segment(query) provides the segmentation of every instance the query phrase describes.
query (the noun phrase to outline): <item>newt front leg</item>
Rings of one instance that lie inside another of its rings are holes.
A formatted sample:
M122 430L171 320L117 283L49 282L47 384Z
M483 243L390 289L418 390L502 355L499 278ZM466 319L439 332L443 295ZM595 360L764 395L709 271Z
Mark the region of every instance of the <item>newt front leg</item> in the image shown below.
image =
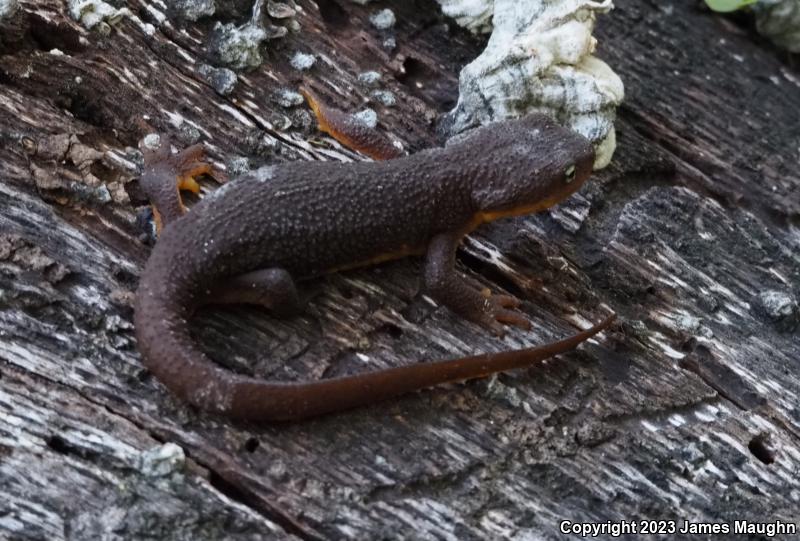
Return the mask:
M427 251L424 274L426 288L433 298L464 318L486 326L494 333L501 336L506 332L501 323L514 325L528 330L531 326L530 322L519 313L509 309L518 307L521 303L516 297L505 295L492 295L488 290L478 291L466 283L465 279L455 271L455 253L460 240L458 235L446 233L437 235L431 240Z

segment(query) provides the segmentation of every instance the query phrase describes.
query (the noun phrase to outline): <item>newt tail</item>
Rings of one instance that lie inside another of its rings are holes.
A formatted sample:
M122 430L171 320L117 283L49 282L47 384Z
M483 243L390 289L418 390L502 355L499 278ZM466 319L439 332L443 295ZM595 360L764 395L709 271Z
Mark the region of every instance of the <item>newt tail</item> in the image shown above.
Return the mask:
M271 382L232 373L217 366L197 346L190 337L188 321L189 313L181 299L185 292L164 289L164 284L153 284L159 279L146 273L138 299L135 322L140 344L144 346L144 357L147 368L183 400L203 410L240 420L263 421L287 421L303 419L362 406L441 384L480 378L499 372L528 366L574 349L580 344L611 326L617 316L611 315L592 327L562 340L536 347L511 351L485 354L432 362L419 362L405 366L310 382L295 383Z

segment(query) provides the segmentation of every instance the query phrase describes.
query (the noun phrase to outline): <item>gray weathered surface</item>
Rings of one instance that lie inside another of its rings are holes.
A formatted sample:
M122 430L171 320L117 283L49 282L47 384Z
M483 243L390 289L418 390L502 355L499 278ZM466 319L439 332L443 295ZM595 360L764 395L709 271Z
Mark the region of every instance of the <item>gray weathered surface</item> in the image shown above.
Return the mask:
M319 539L556 539L559 520L686 519L709 521L797 519L800 508L800 348L797 301L800 287L800 74L757 37L685 1L672 3L619 0L617 10L600 22L600 55L622 75L629 93L618 124L620 140L616 161L577 196L551 213L491 225L467 240L461 258L462 269L485 283L520 295L536 329L531 333L513 331L502 341L438 308L416 290L419 262L411 260L329 277L303 317L281 322L256 309L218 310L199 317L195 333L212 355L235 370L282 379L316 378L369 368L544 342L568 334L613 307L624 323L578 351L531 370L431 391L350 413L286 426L238 425L194 413L172 399L140 366L131 328L131 296L148 251L136 213L143 204L124 160L141 136L153 129L178 133L184 144L199 136L220 162L244 155L255 165L293 159L347 159L355 157L309 128L304 106L283 107L275 95L301 80L288 62L299 49L321 57L306 75L356 111L373 89L356 82L358 73L374 69L384 74L378 87L398 96L393 109L371 103L387 132L413 150L434 144L434 117L453 103L458 67L478 52L481 45L458 30L445 30L432 2L380 2L366 6L326 0L322 17L307 1L298 20L304 31L269 43L266 65L242 77L230 97L221 97L198 75L211 22L163 27L150 38L127 18L106 38L82 29L54 2L23 2L0 36L0 538L19 539ZM386 53L379 45L386 37L368 24L368 15L387 4L397 12L396 51ZM144 3L132 2L131 10L155 24ZM153 465L153 454L160 450L173 460Z

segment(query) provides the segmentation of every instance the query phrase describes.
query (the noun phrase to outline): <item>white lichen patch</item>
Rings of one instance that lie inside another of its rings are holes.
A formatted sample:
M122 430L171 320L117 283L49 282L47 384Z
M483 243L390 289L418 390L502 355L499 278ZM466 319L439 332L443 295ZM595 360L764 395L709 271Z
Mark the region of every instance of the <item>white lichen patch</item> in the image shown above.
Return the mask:
M171 0L170 7L180 13L183 18L189 21L196 21L203 17L209 17L215 14L216 9L215 0Z
M616 142L613 124L616 110L624 95L624 87L618 76L601 60L592 56L597 42L592 36L596 14L606 12L612 8L612 0L495 0L493 7L493 31L486 48L480 56L462 70L459 85L460 92L458 106L448 114L451 133L457 133L472 127L507 118L516 118L532 112L546 113L590 139L594 143L597 153L595 168L602 168L610 162ZM451 12L455 4L442 2Z
M438 0L444 14L456 20L459 25L474 33L487 33L491 31L492 27L492 18L494 7L494 0Z
M380 90L375 90L370 94L370 98L387 107L392 107L396 105L397 101L395 96L392 92L388 91Z
M203 64L198 67L198 72L215 90L219 94L225 96L230 95L235 88L238 78L235 72L227 68L216 68L207 64Z
M376 28L380 30L387 30L391 28L395 25L396 19L393 11L387 8L377 12L370 17L371 24Z
M120 21L123 17L130 17L132 12L127 8L117 8L101 0L69 0L68 5L70 15L88 29L92 29L101 24L113 25Z
M254 68L260 65L263 60L259 49L262 42L267 39L267 33L261 26L249 23L238 27L231 23L224 24L217 22L213 29L214 50L220 62L235 69L243 69Z
M377 125L377 113L372 109L367 108L354 114L353 119L357 121L370 128L375 128Z
M377 84L381 79L381 73L374 71L369 71L358 74L358 82L366 86L373 86Z
M218 21L212 30L210 49L218 62L234 69L241 70L253 69L261 65L263 58L261 52L261 46L264 41L283 37L289 32L286 26L278 26L268 23L264 11L265 5L264 0L256 0L253 6L250 20L239 26L232 23L223 24ZM286 4L275 2L266 2L266 12L270 17L285 18L295 14L295 10ZM299 30L295 20L290 20L285 24Z
M185 463L185 454L182 448L175 444L170 442L153 448L142 453L139 468L144 475L150 477L164 477L182 469Z
M275 100L281 107L288 108L294 107L303 104L305 100L301 94L291 89L285 88L283 89L279 89L275 94Z
M792 295L783 291L773 290L765 290L758 294L759 307L766 315L772 319L778 320L788 318L798 311L798 303Z
M155 150L159 148L161 139L159 135L155 133L147 134L143 139L143 145L147 148L151 150Z
M290 61L291 66L295 69L301 71L307 70L311 68L316 62L316 57L313 55L300 52L296 52Z

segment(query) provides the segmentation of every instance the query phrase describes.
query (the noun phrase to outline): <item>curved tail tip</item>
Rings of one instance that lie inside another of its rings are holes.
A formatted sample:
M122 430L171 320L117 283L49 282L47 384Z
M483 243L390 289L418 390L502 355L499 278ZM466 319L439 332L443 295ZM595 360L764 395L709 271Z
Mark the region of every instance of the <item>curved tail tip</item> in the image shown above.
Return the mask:
M617 314L615 313L611 313L600 323L606 326L612 324L617 318Z
M592 332L592 334L596 334L602 331L607 329L616 321L617 317L617 313L612 313L599 323L587 330L590 332Z
M617 319L617 314L613 313L607 316L601 322L591 326L583 332L591 336L598 334L609 328Z

